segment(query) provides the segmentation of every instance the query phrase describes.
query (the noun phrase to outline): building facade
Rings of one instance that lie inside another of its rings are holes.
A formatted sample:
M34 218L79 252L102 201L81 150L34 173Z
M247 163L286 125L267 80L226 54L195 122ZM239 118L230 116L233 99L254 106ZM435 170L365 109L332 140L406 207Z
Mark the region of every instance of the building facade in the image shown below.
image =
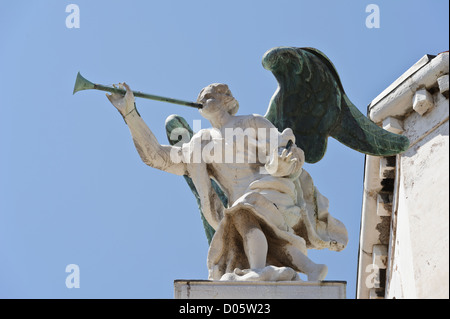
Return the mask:
M410 147L406 152L392 157L382 157L366 156L358 267L357 299L376 298L449 298L449 74L449 53L445 52L434 56L427 54L377 97L368 105L368 117L373 121L389 131L407 136L410 141Z

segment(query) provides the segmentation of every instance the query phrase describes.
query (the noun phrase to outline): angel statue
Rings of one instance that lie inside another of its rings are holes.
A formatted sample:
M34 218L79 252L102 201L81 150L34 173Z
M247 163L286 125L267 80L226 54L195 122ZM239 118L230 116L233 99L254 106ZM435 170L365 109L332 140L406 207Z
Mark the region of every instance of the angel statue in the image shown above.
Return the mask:
M357 151L376 156L389 156L405 151L410 144L407 138L383 130L360 113L347 97L335 68L328 58L318 50L310 48L278 47L265 52L262 62L263 66L274 74L279 85L265 115L236 115L239 105L227 85L215 83L202 89L196 101L201 105L200 114L211 122L212 128L200 130L194 134L185 120L177 115L171 115L165 122L170 145L161 145L140 116L136 108L133 92L125 82L118 85L126 89L126 94L106 94L109 100L121 114L129 128L136 148L143 162L152 167L184 177L197 200L209 242L207 263L209 280L283 281L300 280L299 273L305 274L308 281L324 280L328 266L315 263L307 257L307 249L328 249L338 251L344 249L348 240L347 230L341 222L330 215L328 201L315 186L311 177L302 166L304 162L315 163L324 156L329 135Z

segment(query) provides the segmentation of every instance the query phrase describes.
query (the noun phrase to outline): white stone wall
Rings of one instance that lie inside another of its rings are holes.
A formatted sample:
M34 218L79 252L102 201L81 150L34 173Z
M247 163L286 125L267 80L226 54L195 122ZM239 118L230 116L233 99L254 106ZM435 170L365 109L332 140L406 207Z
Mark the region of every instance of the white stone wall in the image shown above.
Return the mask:
M363 203L362 211L358 268L357 298L449 298L449 74L449 52L444 52L436 56L426 55L422 58L377 97L372 102L368 108L370 119L385 129L394 133L406 135L410 141L410 148L405 152L394 157L381 158L372 156L366 156Z
M398 202L391 231L390 256L387 279L386 292L386 298L449 298L449 124L448 120L449 114L448 100L439 91L433 95L434 105L427 113L421 115L415 111L403 121L404 135L408 136L412 145L410 149L399 157L397 171L399 175L397 188Z

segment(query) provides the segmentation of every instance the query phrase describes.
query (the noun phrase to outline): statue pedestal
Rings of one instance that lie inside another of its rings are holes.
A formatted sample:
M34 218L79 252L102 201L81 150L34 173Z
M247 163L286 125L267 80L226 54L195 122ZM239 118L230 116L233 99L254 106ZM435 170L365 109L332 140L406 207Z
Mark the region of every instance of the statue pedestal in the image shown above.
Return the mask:
M174 295L175 299L346 299L346 281L341 281L297 282L299 281L261 282L223 281L195 280L175 280L174 285Z

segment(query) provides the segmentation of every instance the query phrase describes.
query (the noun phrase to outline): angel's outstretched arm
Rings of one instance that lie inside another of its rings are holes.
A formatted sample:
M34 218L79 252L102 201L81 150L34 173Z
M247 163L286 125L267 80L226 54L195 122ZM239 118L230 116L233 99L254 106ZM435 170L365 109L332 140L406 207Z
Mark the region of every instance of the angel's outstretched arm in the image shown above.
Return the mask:
M143 162L152 167L171 173L178 175L186 175L186 164L181 161L182 156L174 156L177 158L172 158L174 155L181 154L181 148L176 146L160 145L156 138L140 116L135 106L133 93L127 84L123 83L118 85L125 87L127 92L124 96L114 93L107 96L111 103L116 107L123 117L129 128L136 148Z

